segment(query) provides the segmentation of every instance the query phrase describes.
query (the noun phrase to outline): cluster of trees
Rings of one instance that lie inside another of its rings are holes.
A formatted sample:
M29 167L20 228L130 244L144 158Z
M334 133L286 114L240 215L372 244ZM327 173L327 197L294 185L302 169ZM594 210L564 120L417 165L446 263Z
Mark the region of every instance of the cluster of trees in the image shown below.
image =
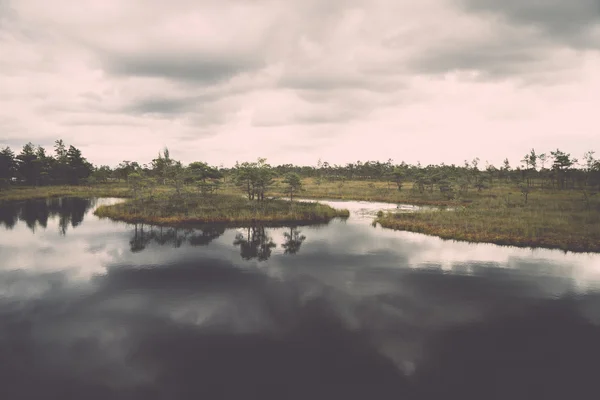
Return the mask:
M54 147L54 155L47 154L45 148L28 143L24 145L19 154L15 154L8 146L0 151L0 189L4 188L13 183L22 183L27 185L78 184L90 176L94 169L93 165L83 157L81 151L72 145L67 148L66 144L61 140L56 140Z
M521 187L524 192L535 186L543 188L600 190L600 160L596 159L593 151L586 152L581 161L558 149L545 153L538 153L533 149L525 155L518 165L513 168L507 158L499 168L489 163L482 167L478 157L461 165L445 164L423 166L419 163L412 165L406 163L394 164L391 159L385 162L371 161L334 165L319 160L316 166L298 166L290 164L270 166L263 157L254 162L237 163L231 168L218 168L199 161L193 162L186 166L171 157L167 148L148 164L124 160L114 168L105 165L95 167L82 156L81 151L73 146L67 147L62 140L56 140L53 155L47 155L43 147L27 143L17 156L9 147L0 151L0 188L14 183L27 185L72 184L118 181L127 181L136 192L156 184L172 185L179 194L186 185L195 185L204 193L216 192L222 182L228 180L234 183L244 191L250 200L263 201L267 190L274 182L275 178L280 177L291 199L301 188L301 178L313 178L316 183L336 181L341 186L345 180L360 180L383 181L401 191L407 182L412 182L414 190L421 192L438 190L451 196L455 192L463 192L471 188L482 190L498 182L512 183Z

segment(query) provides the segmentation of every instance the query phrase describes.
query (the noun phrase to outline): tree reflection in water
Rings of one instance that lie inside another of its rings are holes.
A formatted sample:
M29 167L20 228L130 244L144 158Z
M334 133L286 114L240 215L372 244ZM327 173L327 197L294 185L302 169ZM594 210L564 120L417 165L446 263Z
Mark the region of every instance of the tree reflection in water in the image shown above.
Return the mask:
M284 232L285 241L282 245L285 254L295 254L299 251L302 244L306 238L298 228L294 227L290 227L290 232Z
M81 224L86 214L95 204L95 200L80 198L55 198L51 199L44 199L28 200L17 202L8 202L0 206L0 225L4 225L6 229L13 229L19 220L24 222L34 233L38 226L45 229L47 227L49 219L58 218L59 231L61 235L66 235L69 225L74 228Z
M192 246L202 246L207 245L225 232L225 227L217 225L206 225L199 228L191 229L174 228L141 224L134 224L134 231L133 236L130 240L130 248L132 252L138 252L144 250L151 242L162 246L167 245L177 248L181 247L186 242Z
M264 226L257 225L246 228L247 229L246 236L242 233L237 234L233 243L236 246L240 246L240 254L243 259L248 260L256 258L259 261L266 261L271 255L272 249L276 247L276 245L268 234Z

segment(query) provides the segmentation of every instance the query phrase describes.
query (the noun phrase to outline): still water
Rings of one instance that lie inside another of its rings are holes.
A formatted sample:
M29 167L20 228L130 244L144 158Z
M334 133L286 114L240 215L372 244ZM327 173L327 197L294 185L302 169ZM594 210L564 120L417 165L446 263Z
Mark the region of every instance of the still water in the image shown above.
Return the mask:
M92 213L99 204L116 203L117 199L59 199L0 205L0 399L300 399L600 399L600 256L447 241L424 235L393 231L370 225L376 212L396 205L360 202L327 202L351 210L351 218L310 227L224 229L215 225L192 230L133 225L97 219Z

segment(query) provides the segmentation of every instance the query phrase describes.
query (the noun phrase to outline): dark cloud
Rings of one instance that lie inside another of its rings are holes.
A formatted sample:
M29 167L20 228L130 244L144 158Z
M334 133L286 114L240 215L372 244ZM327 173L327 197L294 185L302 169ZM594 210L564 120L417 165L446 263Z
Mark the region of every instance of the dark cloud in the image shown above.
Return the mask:
M460 0L460 2L467 10L477 12L498 14L503 16L509 22L536 27L544 34L569 45L582 48L596 48L600 47L600 42L590 36L590 30L595 26L600 25L600 0L594 0L505 0L501 1L491 0Z
M410 61L409 67L421 73L434 74L443 74L449 72L464 71L480 73L479 79L504 79L508 77L527 77L534 75L548 74L549 70L560 69L560 66L554 65L547 59L549 51L547 47L537 47L533 44L526 45L522 42L516 45L500 39L492 43L483 41L475 44L457 44L440 47L436 47L433 51L421 53Z
M366 77L347 77L336 75L332 75L325 73L320 74L292 74L286 75L277 83L280 87L305 90L318 90L327 91L342 88L357 88L370 89L375 85L371 85Z
M545 85L558 81L557 75L572 67L572 61L565 57L558 62L557 50L570 51L600 48L600 41L592 35L592 28L600 25L600 0L582 0L565 2L558 0L539 1L525 0L494 1L490 0L460 0L459 3L467 12L489 17L490 30L479 37L465 37L461 39L450 39L442 43L433 43L430 48L413 56L408 65L412 71L429 74L442 74L450 72L475 72L473 80L500 80L510 78L515 78L528 83L541 83ZM501 16L500 21L495 17Z
M124 108L127 113L141 114L180 114L192 110L196 103L196 99L177 99L156 98L152 99L140 100Z
M207 85L216 84L227 80L242 73L256 71L264 65L263 61L258 57L250 55L235 53L225 55L215 54L193 54L191 49L189 53L181 52L175 53L165 50L161 52L144 52L128 54L110 54L103 57L103 65L109 73L119 76L155 77L178 81L188 81Z

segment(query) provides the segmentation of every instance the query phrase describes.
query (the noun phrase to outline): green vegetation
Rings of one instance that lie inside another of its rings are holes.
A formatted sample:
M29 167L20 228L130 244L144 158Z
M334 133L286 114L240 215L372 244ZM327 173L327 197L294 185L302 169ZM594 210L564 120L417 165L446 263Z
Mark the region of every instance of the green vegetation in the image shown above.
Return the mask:
M216 168L198 160L187 165L173 159L166 148L148 164L142 165L135 161L124 161L114 168L90 164L74 146L67 148L59 139L54 146L55 156L48 156L43 147L28 143L17 156L9 147L0 151L0 201L63 196L102 197L130 197L131 201L112 208L99 210L99 214L121 219L138 220L146 217L157 223L182 223L186 220L227 222L260 220L264 221L323 220L332 217L322 209L291 203L296 197L377 201L421 205L449 206L453 211L393 215L389 214L377 218L382 226L432 234L447 238L514 245L551 247L579 251L600 251L599 221L600 207L600 162L591 150L584 154L581 161L558 149L545 153L537 153L533 148L519 161L520 165L513 168L507 158L498 168L486 162L485 168L480 168L480 159L476 158L461 165L427 165L372 161L333 165L319 160L316 166L269 165L263 157L254 162L237 163L231 168ZM270 200L273 198L289 199L289 202Z
M95 197L119 197L124 198L132 196L130 189L126 184L97 184L92 186L86 185L75 186L71 185L49 186L29 187L27 186L11 188L10 190L0 191L0 203L7 201L17 201L31 199L38 199L62 197L78 197L82 198Z
M498 187L493 190L475 194L467 205L454 204L453 208L413 213L386 213L375 220L383 227L435 235L445 239L463 240L473 242L484 242L525 247L541 247L583 252L600 252L600 199L585 200L581 192L532 189L525 195L519 192L509 191L510 187Z
M94 213L98 216L134 223L139 222L157 225L177 226L210 223L222 223L239 226L248 225L259 222L270 225L322 223L337 217L347 218L350 213L346 210L336 210L326 205L315 203L290 202L279 200L252 201L235 194L225 194L205 195L188 193L183 195L173 193L156 196L141 197L119 204L99 207Z

